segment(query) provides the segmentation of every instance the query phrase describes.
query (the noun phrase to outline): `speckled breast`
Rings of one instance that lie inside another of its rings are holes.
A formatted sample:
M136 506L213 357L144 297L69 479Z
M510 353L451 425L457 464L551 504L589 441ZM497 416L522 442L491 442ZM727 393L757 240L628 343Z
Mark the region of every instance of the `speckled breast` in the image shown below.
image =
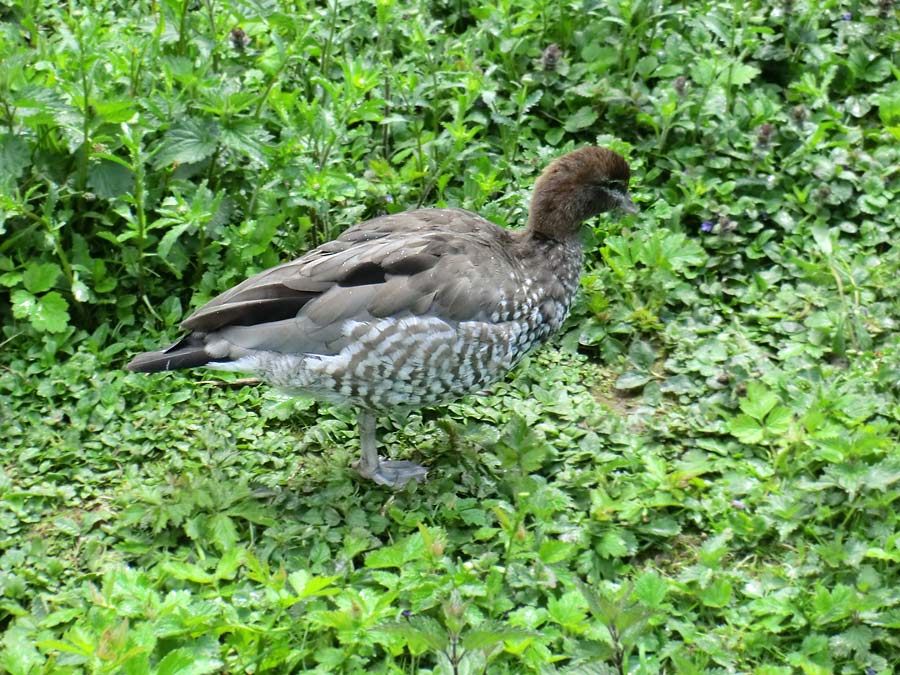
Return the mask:
M401 319L383 319L367 323L347 322L346 328L355 342L334 356L259 354L253 368L274 385L290 389L298 389L316 397L344 405L355 405L375 410L428 406L446 402L478 390L500 378L511 369L522 356L542 338L543 330L535 330L527 321L492 323L471 321L453 324L434 317L410 317Z

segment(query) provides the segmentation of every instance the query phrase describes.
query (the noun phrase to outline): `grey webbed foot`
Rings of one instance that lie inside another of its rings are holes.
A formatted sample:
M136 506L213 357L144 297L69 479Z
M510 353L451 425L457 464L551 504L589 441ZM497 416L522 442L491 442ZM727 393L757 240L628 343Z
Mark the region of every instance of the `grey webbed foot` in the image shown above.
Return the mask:
M377 464L373 467L363 460L354 463L354 467L364 477L372 480L379 484L395 489L403 488L411 479L420 482L425 480L428 472L427 468L407 460L383 460L378 458Z
M407 460L384 460L377 455L375 416L370 411L360 410L358 421L361 449L361 458L352 465L364 477L372 480L379 484L396 489L401 488L411 480L424 481L428 472L427 468Z

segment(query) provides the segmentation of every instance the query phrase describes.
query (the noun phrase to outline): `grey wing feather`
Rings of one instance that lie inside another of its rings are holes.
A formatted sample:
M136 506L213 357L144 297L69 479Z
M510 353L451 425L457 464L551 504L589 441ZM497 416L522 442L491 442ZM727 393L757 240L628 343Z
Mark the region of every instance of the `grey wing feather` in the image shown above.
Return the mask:
M380 317L432 313L452 322L489 316L505 291L486 280L485 274L508 280L507 257L502 245L506 232L471 213L450 209L426 209L367 221L298 259L257 274L207 303L182 323L184 329L209 334L210 341L219 337L231 344L248 349L263 349L288 353L334 353L349 340L341 331L345 319L365 321ZM486 247L497 255L486 256L490 264L484 264ZM482 259L481 269L474 260Z
M259 273L213 299L182 322L181 329L205 332L211 332L227 325L252 325L295 316L303 306L329 288L331 284L324 280L306 279L300 288L294 281L304 259L299 259Z

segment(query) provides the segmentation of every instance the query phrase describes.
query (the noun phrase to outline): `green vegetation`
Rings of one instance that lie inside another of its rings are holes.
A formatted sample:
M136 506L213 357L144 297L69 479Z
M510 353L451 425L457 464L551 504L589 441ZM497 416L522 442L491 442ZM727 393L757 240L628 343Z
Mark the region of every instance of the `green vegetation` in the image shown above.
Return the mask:
M900 672L900 247L900 31L897 6L887 0L519 2L282 2L101 0L86 4L5 0L0 11L0 671L12 674L419 673L870 675ZM201 384L202 372L149 377L122 372L127 356L171 339L185 313L248 275L323 242L362 218L423 205L460 205L511 227L523 223L532 180L549 159L587 142L612 146L632 162L639 216L596 223L579 303L557 344L536 354L490 394L394 421L383 436L391 452L432 466L433 480L395 494L358 480L348 465L356 453L353 418L344 411L284 400L265 388Z

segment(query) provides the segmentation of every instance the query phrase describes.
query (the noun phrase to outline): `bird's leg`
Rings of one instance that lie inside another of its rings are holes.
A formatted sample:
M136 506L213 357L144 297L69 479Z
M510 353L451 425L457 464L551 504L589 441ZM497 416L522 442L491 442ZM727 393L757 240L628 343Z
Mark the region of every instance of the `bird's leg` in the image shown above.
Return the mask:
M370 411L360 410L358 416L358 425L361 447L361 458L354 465L361 475L374 481L379 484L398 489L402 487L411 480L423 481L427 474L427 468L409 461L401 460L383 460L378 456L376 434L376 416Z
M360 459L355 465L360 474L368 478L372 478L377 470L380 463L377 451L376 424L376 416L370 412L361 410L358 413L358 431L360 439L361 453Z

